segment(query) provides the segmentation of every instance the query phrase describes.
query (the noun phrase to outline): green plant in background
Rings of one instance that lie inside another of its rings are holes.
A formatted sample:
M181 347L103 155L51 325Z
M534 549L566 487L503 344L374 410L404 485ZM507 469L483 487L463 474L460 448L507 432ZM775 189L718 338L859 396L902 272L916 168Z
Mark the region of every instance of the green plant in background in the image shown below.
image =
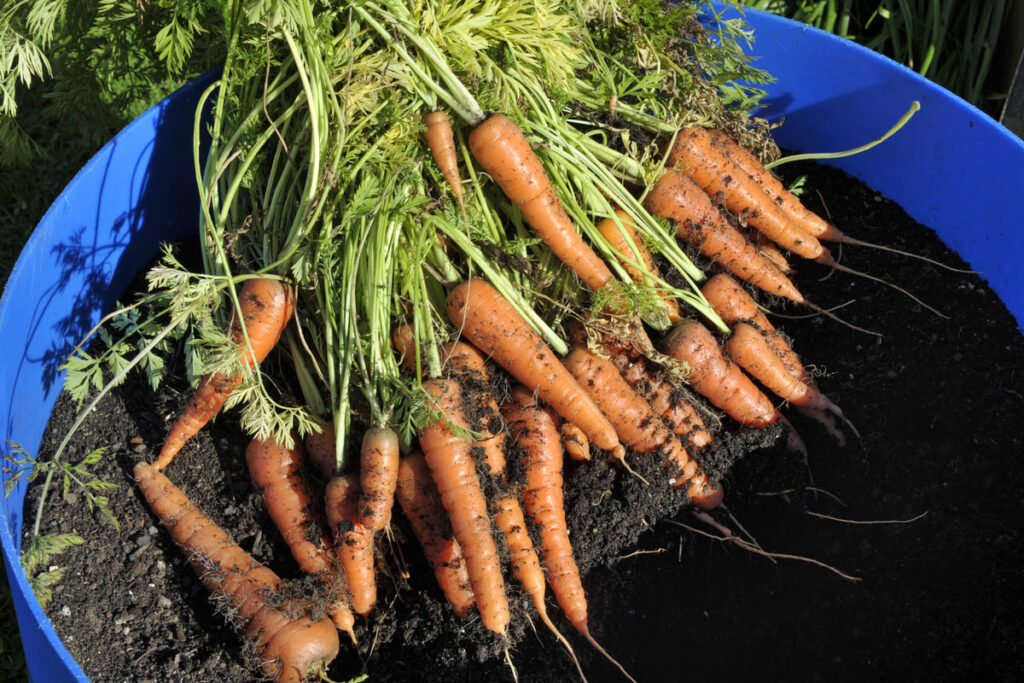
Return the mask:
M743 5L789 17L862 44L901 63L978 106L991 105L1005 97L1005 93L988 91L986 84L999 36L1010 5L1004 0L980 2L964 2L960 0L742 0Z

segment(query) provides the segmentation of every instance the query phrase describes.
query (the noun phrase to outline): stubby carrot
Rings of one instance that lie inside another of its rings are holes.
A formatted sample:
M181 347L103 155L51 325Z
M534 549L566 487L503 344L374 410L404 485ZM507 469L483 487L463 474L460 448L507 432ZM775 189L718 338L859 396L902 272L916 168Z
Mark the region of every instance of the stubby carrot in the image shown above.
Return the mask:
M396 494L396 498L424 552L428 562L433 570L439 586L458 617L465 618L473 608L475 601L460 546L454 536L429 469L422 453L414 453L400 460Z
M440 417L420 431L419 442L457 539L462 550L468 574L482 622L487 629L504 636L510 616L487 504L482 491L472 452L473 442L463 413L460 387L455 380L429 379L422 385L433 401Z
M519 127L503 114L494 113L472 130L468 140L471 153L484 170L496 181L506 195L519 209L526 220L559 259L575 273L587 286L596 291L613 278L608 266L582 238L558 199L543 166Z
M259 563L241 548L161 473L147 463L140 463L133 468L136 483L152 510L169 532L209 591L230 600L232 620L255 644L260 656L264 674L277 683L298 683L310 676L325 672L328 665L337 656L340 645L335 627L327 617L316 620L310 618L303 604L295 600L282 600L279 593L282 583L275 573Z
M426 114L422 120L425 126L424 137L435 161L456 197L459 204L463 204L463 192L458 167L458 161L453 130L447 114L443 111L434 111Z
M758 252L736 229L732 227L714 206L708 196L688 177L679 171L667 170L651 188L645 200L645 206L652 214L670 220L681 239L697 248L704 255L737 277L751 283L766 292L802 304L807 301L788 278Z
M321 432L312 432L306 436L304 442L309 459L317 468L326 480L332 477L336 468L336 433L333 422L328 422L321 425Z
M501 295L484 280L470 279L457 286L450 294L447 301L447 314L453 325L482 352L490 357L524 385L536 392L541 399L552 406L563 418L579 427L592 443L620 460L625 453L611 424L550 349Z
M387 427L370 427L364 434L360 454L360 490L359 510L361 523L372 531L380 531L386 528L390 521L400 454L398 436L395 431Z
M238 295L245 334L234 315L230 325L230 336L239 347L243 366L250 367L262 362L277 343L293 313L293 298L289 287L279 280L271 278L253 278L245 281ZM213 418L242 380L241 376L228 377L222 374L212 374L204 377L185 409L173 425L153 466L158 470L164 469L186 442ZM246 334L251 348L246 348L243 344Z
M352 607L355 612L365 617L371 612L376 603L377 595L373 548L373 532L361 522L360 486L359 481L354 475L339 475L332 478L325 489L325 507L328 523L334 538L336 553L348 582Z

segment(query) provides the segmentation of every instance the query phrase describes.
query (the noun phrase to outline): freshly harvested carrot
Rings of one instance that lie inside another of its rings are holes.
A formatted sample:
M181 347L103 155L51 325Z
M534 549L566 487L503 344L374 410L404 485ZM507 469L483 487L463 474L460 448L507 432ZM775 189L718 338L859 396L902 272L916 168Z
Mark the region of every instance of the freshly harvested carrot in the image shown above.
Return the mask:
M505 431L502 427L499 407L493 393L489 389L490 378L484 355L472 345L464 342L455 342L442 346L442 359L451 377L459 381L460 386L471 386L476 403L472 408L476 414L477 424L471 425L475 432L479 435L474 445L482 449L485 461L494 477L498 477L504 472L506 465L506 456L504 448Z
M471 131L468 140L471 153L484 170L496 181L506 195L519 209L523 216L557 257L577 275L587 286L596 291L613 278L611 271L600 257L582 238L558 199L543 166L520 128L503 114L495 113Z
M559 415L559 430L564 450L573 460L580 461L590 461L589 445L589 441L586 436L579 428L572 424L563 420Z
M254 278L245 281L238 295L245 333L233 315L230 327L230 336L239 347L243 366L251 367L263 361L277 343L293 313L293 298L290 288L279 280L271 278ZM158 470L164 469L186 442L213 418L242 380L241 375L231 377L217 373L205 376L185 409L173 425L153 466ZM247 334L251 350L245 347L244 340Z
M748 323L738 322L732 326L732 334L726 343L726 349L734 361L767 388L800 409L802 413L822 424L841 446L845 444L845 436L837 427L832 414L842 415L840 410L813 385L808 385L790 373L789 369L769 344L764 334Z
M764 291L803 304L806 300L789 279L758 252L736 229L732 227L714 206L709 198L689 177L678 171L668 170L652 187L645 200L645 206L652 214L670 220L674 225L680 238L697 248L703 254L737 277L753 284Z
M738 367L724 356L714 336L699 321L688 319L679 324L661 343L666 354L690 365L692 372L688 382L699 393L738 422L747 426L763 427L774 422L781 416L771 402Z
M328 523L334 537L336 554L340 562L348 583L353 611L365 617L370 613L375 605L377 596L373 549L373 531L360 520L362 506L359 479L354 475L339 475L332 478L325 488L325 507Z
M503 297L486 280L470 279L457 286L447 298L447 315L454 326L482 352L490 357L524 385L536 392L543 401L549 404L564 418L581 429L593 444L621 460L624 450L611 424L550 349Z
M416 347L415 330L411 324L403 324L395 327L392 333L392 347L397 355L400 363L404 369L414 373L416 372Z
M331 586L335 583L336 573L329 556L330 540L323 531L323 525L314 517L312 498L304 475L301 450L289 449L275 442L253 439L246 450L246 462L254 485L260 490L265 508L280 531L294 558L302 571ZM326 609L339 629L345 631L355 643L354 624L351 612L343 599L333 599Z
M830 252L814 236L807 233L784 213L756 182L752 179L714 143L707 130L698 126L680 131L667 157L667 166L686 172L709 196L719 198L726 207L761 232L778 245L807 259L826 264L834 264Z
M363 436L360 455L360 484L361 490L359 503L360 519L363 525L372 531L381 531L389 525L393 505L398 463L400 454L398 436L395 431L387 427L370 427Z
M241 548L161 473L147 463L138 463L134 469L136 483L152 510L166 528L208 590L231 601L231 619L236 627L244 630L259 652L264 674L278 683L296 683L324 671L337 655L340 647L336 629L326 617L315 621L308 616L304 605L297 600L280 601L281 580L274 572L259 563Z
M665 426L646 401L633 390L610 361L599 357L584 346L575 346L565 360L565 366L590 395L612 422L621 440L634 451L645 453L659 450L665 457L665 468L671 468L670 481L675 487L687 486L687 494L694 503L706 509L712 509L720 503L722 495L720 487L713 488L697 462L692 459L676 436Z
M419 436L420 445L456 537L462 550L470 582L482 621L487 629L505 636L510 614L487 505L476 470L476 463L472 454L473 445L463 411L460 386L455 380L429 379L422 385L443 417L422 429Z
M312 432L306 436L304 443L308 457L326 479L330 479L336 471L336 432L333 422L328 422L321 425L321 432Z
M629 259L642 262L650 273L657 275L657 271L651 253L644 243L638 231L626 212L618 208L614 211L623 229L635 248L639 251L639 259L615 220L609 216L598 223L596 227L608 241L612 247ZM675 299L661 291L661 303L669 322L674 323L681 321L681 316L678 304ZM644 274L640 269L629 264L625 264L626 271L634 282L642 282Z
M758 253L764 257L779 269L780 271L788 276L793 271L785 257L775 243L770 240L761 233L755 230L748 237Z
M396 498L423 550L442 591L458 617L465 618L473 607L475 601L458 541L454 537L438 492L422 454L414 453L400 460L396 492Z
M522 493L523 505L539 535L542 560L552 592L569 621L595 648L626 673L624 669L599 645L589 632L587 603L578 568L574 558L565 517L562 470L563 454L560 438L552 412L537 402L532 392L522 385L515 385L503 407L503 414L509 425L509 433L523 448L526 479Z
M458 159L453 131L450 120L444 111L434 111L426 114L422 120L425 126L424 137L434 159L452 190L459 204L463 205L463 195L461 181L458 168Z
M687 440L686 445L698 449L706 447L714 439L696 410L676 389L669 381L659 376L651 369L648 360L642 356L632 357L621 350L611 354L610 359L620 374L637 393L645 397L651 407L662 419L670 430L678 436Z

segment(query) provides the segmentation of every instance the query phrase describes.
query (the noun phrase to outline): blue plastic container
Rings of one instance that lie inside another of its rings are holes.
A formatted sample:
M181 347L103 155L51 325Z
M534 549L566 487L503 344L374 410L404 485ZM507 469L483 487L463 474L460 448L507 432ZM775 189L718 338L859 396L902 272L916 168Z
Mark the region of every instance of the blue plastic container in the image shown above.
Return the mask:
M787 120L776 136L782 146L803 151L842 150L879 136L917 99L923 110L893 139L866 154L831 162L898 202L917 220L931 227L989 281L1020 322L1024 320L1024 272L1015 266L1024 256L1024 181L1024 143L981 112L888 59L822 32L762 13L749 12L746 17L758 36L754 51L763 67L776 77L764 116ZM72 347L122 293L136 272L158 253L159 242L179 240L194 232L198 210L191 153L194 106L208 78L187 86L133 122L92 159L55 202L24 249L0 302L0 409L1 447L6 454L8 438L34 454L61 387L58 366ZM35 681L50 683L87 679L55 635L18 567L25 484L0 503L0 537L31 676Z

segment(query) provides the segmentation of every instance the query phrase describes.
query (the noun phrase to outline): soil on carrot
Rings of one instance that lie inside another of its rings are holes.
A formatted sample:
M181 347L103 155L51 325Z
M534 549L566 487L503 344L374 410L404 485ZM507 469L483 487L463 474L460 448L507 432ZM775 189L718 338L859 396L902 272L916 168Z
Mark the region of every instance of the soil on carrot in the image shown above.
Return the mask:
M814 265L796 264L795 280L809 298L847 320L882 335L874 337L819 317L773 318L818 375L819 387L842 408L861 436L844 426L849 444L839 448L819 426L784 408L810 449L807 463L779 447L749 448L727 474L725 505L713 517L773 557L719 539L720 530L695 517L661 479L656 460L631 454L631 465L654 485L602 462L568 464L566 489L571 535L585 578L592 635L640 682L715 676L718 680L814 680L1012 678L1024 671L1024 611L1021 604L1021 492L1024 488L1024 337L1009 312L977 275L947 272L920 261L861 247L833 250L842 263L901 285L949 317L941 318L892 288ZM44 532L77 532L87 540L54 560L67 570L46 610L54 627L92 680L242 681L258 678L237 637L131 485L132 464L153 458L189 391L179 380L156 393L134 380L110 396L87 420L70 457L75 460L101 444L109 449L94 472L121 487L108 495L121 532L92 512L80 491L52 495L42 525ZM507 650L473 618L462 624L452 618L400 514L396 514L393 539L380 542L378 609L359 629L359 651L345 644L330 676L341 681L366 671L374 681L513 680L510 661L522 681L564 681L578 678L563 648L533 620L527 600L511 578L507 582L514 613ZM166 473L244 547L284 577L303 582L248 479L243 456L246 441L227 414L187 444ZM961 268L965 265L932 234L872 190L832 169L807 164L782 167L786 180L806 173L809 207L828 214L849 235L921 254ZM554 622L573 644L590 681L622 680L621 675L580 637L549 598ZM74 417L73 405L61 399L40 454L45 459ZM796 317L807 313L770 301L768 307ZM36 501L34 489L25 504L29 520Z

